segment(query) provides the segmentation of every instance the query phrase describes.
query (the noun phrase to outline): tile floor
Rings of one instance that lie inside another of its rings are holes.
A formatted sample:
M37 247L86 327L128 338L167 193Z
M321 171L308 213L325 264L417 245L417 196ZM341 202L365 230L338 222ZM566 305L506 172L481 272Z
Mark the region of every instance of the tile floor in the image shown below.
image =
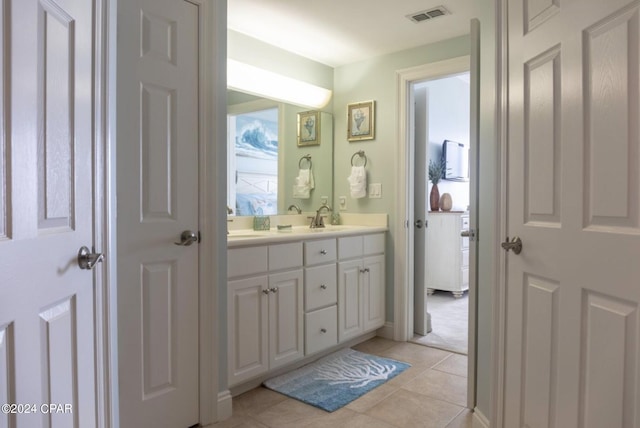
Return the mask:
M466 409L467 361L466 356L410 343L396 342L376 337L355 347L359 351L408 362L413 366L385 384L373 390L339 410L329 413L267 389L260 387L234 398L232 418L212 426L216 428L339 428L459 428L472 426L472 412Z

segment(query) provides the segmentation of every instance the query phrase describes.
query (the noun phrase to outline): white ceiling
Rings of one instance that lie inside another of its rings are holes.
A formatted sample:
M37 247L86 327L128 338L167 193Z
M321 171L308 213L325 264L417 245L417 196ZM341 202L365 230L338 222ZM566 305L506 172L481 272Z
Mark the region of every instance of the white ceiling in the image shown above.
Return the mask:
M469 22L472 16L472 0L256 0L228 0L228 28L330 66L335 67L390 53L462 35L469 33ZM405 16L438 6L443 6L452 14L415 24Z

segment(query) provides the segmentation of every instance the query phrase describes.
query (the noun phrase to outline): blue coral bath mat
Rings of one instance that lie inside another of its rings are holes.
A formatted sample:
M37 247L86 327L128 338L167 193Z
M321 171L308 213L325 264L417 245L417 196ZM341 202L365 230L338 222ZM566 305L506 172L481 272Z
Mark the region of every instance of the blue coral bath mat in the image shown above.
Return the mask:
M298 369L263 382L265 387L327 411L332 412L342 407L373 389L381 385L406 370L410 365L406 363L362 353L351 349L344 349Z

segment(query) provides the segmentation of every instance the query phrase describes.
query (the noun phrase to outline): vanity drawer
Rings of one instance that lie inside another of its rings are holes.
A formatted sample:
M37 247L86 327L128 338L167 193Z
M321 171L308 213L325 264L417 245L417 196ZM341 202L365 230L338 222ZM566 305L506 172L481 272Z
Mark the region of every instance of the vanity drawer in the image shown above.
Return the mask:
M305 301L305 311L310 311L337 303L337 272L335 262L329 264L315 267L305 268L305 289L304 293Z
M325 240L320 240L308 241L304 243L304 253L305 265L308 266L324 263L332 262L336 260L336 239L327 239Z
M269 247L269 269L270 271L301 267L303 263L302 256L302 242L296 242L292 243L288 243L271 245Z
M337 305L329 307L305 314L305 355L309 355L328 348L337 344Z
M338 239L338 255L341 260L357 257L361 257L363 254L363 236L354 236L352 237L344 237Z
M266 246L259 246L255 247L228 249L227 272L228 277L242 276L267 272L268 265L267 248Z
M364 244L363 248L364 252L364 255L370 255L384 253L385 249L385 237L384 233L379 233L377 234L363 235Z

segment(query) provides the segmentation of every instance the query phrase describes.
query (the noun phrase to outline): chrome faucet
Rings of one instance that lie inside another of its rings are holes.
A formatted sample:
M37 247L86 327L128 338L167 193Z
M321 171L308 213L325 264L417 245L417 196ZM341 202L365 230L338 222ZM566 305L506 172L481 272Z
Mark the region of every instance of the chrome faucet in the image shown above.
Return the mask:
M317 211L315 217L312 217L312 222L311 220L310 228L324 228L325 226L323 218L321 215L321 210L325 209L329 212L333 210L326 204L320 207Z
M295 209L297 213L297 214L301 214L302 212L299 206L293 204L288 207L287 211L292 211L290 210Z

